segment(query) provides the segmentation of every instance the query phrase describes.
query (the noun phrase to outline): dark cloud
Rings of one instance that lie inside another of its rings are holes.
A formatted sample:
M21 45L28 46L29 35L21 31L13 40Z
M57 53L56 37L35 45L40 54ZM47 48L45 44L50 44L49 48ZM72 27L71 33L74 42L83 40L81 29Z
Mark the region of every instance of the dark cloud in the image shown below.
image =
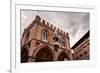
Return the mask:
M70 29L72 36L75 36L79 28L78 24L76 24L78 23L73 20L71 20L70 22L69 20L69 25L66 27Z
M25 10L27 11L22 11L21 15L22 19L22 23L23 29L28 26L29 22L30 24L34 18L37 14L43 19L44 19L48 22L52 24L57 27L58 27L63 30L69 33L70 35L70 36L71 42L70 40L71 45L75 44L76 41L77 43L77 39L78 41L81 36L82 38L82 34L83 36L86 32L87 31L89 30L89 13L75 12L56 12L42 11L29 11Z

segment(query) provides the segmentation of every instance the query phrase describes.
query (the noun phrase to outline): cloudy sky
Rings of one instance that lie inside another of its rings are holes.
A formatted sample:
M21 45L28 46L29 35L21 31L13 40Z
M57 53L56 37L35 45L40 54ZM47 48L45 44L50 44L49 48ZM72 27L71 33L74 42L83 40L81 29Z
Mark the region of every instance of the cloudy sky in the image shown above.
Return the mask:
M63 30L64 31L69 33L70 39L70 45L71 47L85 34L89 29L89 13L75 12L57 12L43 11L33 11L29 10L31 11L27 10L21 10L21 24L22 28L21 33L22 33L24 29L28 26L29 26L29 25L34 19L36 15L38 15L43 19L51 24L52 24L57 27Z

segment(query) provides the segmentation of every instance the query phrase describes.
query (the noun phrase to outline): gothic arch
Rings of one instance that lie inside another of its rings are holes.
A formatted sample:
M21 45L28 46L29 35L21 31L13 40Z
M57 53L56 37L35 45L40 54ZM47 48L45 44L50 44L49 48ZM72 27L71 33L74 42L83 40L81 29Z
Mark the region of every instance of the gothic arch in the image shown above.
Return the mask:
M58 57L58 61L70 60L69 59L69 58L68 54L64 51L63 51L59 53Z
M46 45L40 45L37 49L33 54L34 58L35 58L35 62L41 62L50 61L54 61L55 57L54 51L52 50L53 49Z

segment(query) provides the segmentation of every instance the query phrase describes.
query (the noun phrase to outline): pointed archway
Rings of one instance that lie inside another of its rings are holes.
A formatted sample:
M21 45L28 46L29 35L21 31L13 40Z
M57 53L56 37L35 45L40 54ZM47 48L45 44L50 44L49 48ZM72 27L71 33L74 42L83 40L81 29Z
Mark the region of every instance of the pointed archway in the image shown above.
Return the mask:
M64 51L60 53L58 57L58 61L70 60L69 59L67 55L66 52L65 53Z
M54 59L53 54L51 48L50 48L46 46L47 47L44 47L37 52L35 58L35 62L42 62L53 61L54 60L53 57Z

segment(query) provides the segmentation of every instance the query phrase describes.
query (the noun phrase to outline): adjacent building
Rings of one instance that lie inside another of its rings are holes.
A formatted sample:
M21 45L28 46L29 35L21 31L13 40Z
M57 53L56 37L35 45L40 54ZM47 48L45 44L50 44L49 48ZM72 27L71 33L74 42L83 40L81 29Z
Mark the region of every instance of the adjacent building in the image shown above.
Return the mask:
M90 40L89 35L90 37L90 31L88 31L75 45L71 48L73 52L72 56L73 54L73 60L89 60L90 58Z

